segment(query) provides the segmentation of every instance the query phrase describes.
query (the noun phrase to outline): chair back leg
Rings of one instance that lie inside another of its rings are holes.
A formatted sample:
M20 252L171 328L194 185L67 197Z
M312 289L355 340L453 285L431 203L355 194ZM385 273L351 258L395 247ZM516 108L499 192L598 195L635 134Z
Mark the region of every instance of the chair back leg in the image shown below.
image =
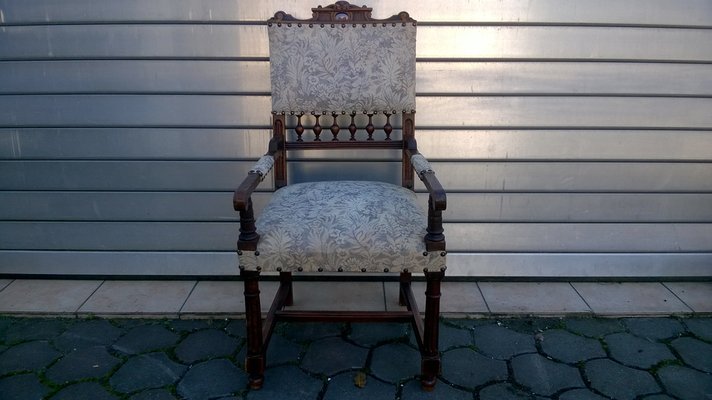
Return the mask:
M249 384L252 389L258 389L262 387L264 381L265 359L265 350L263 340L261 308L260 300L259 279L260 272L255 271L242 271L241 273L244 283L245 309L247 344L247 352L245 365L249 378Z
M439 339L439 323L441 288L441 283L444 273L439 271L437 272L426 272L426 290L425 294L426 298L423 346L421 350L421 385L424 390L429 391L433 390L436 383L437 377L441 370L441 360L438 347Z

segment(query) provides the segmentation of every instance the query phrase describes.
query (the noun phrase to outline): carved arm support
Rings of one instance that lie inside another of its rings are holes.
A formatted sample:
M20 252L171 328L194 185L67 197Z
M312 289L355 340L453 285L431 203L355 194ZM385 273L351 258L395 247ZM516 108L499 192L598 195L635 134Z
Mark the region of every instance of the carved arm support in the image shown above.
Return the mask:
M428 210L428 220L427 233L425 237L426 247L427 251L445 251L445 241L444 230L442 224L442 211L446 209L447 203L446 193L436 176L434 171L425 157L418 152L416 139L412 137L407 139L406 148L406 152L414 169L426 187L429 193Z
M251 197L252 194L256 188L273 166L275 161L274 157L277 152L280 141L277 137L270 140L269 151L257 161L250 170L242 182L235 191L233 197L233 208L240 213L240 234L238 240L238 250L256 250L257 243L260 238L256 231L254 212Z

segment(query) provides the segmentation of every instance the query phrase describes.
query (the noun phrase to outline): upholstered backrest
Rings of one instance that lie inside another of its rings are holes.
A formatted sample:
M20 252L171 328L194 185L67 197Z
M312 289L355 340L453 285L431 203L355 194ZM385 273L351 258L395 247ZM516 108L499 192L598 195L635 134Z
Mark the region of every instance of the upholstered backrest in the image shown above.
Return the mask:
M338 2L330 6L312 9L315 16L309 20L298 20L282 12L277 13L268 23L271 69L272 109L274 113L316 114L389 113L415 112L415 58L416 22L404 12L385 20L372 20L370 8L353 6L345 2Z

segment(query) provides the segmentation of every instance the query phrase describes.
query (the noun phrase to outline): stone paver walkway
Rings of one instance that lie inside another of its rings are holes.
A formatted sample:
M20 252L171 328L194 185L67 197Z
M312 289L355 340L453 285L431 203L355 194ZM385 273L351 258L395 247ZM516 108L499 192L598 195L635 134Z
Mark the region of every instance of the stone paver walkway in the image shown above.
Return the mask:
M444 319L441 323L442 377L433 393L422 392L416 379L420 361L409 325L392 324L279 324L269 352L265 386L261 391L249 391L243 365L245 340L243 320L215 319L189 320L151 319L77 319L0 317L0 399L142 400L197 399L483 399L552 399L556 400L619 399L712 399L712 318L696 316L653 318L530 318Z

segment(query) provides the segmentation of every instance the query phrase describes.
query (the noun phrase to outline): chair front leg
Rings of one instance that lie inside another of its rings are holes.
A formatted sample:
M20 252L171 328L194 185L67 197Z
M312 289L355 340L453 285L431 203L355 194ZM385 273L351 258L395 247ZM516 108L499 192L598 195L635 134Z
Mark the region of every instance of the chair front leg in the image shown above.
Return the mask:
M259 284L259 277L260 273L257 271L244 271L240 272L244 282L245 309L246 317L247 353L245 364L246 370L249 376L249 384L252 389L260 389L264 381L265 359L265 352L262 325Z
M444 273L440 271L436 272L425 272L426 280L426 290L425 294L426 298L423 346L421 366L421 385L424 390L429 391L433 390L437 381L437 377L441 371L441 360L438 347L439 339L439 323L441 288L441 283Z

